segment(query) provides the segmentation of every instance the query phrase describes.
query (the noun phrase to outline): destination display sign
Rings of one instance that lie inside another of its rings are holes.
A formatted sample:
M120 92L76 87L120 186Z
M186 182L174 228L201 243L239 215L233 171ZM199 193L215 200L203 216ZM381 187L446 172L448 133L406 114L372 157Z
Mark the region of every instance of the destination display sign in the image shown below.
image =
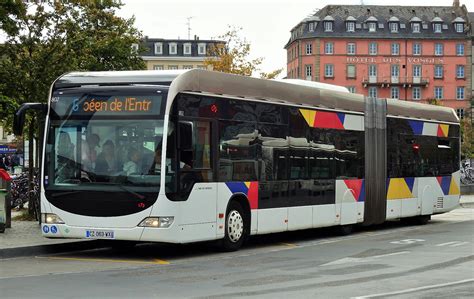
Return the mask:
M161 110L162 96L160 95L69 95L61 95L51 97L51 106L53 111L59 116L90 115L159 115Z

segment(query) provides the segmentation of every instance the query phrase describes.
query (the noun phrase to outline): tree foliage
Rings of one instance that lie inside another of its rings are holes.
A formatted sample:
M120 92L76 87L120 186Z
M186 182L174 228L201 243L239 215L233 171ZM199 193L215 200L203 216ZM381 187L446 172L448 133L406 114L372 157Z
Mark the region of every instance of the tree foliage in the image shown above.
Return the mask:
M467 159L474 158L474 149L473 128L471 120L471 119L468 114L464 119L462 119L460 123L461 129L462 142L461 147L461 153L462 159Z
M131 44L140 42L141 36L139 31L133 27L134 19L124 19L115 15L116 10L122 6L118 1L99 0L95 1L78 0L42 2L38 4L29 4L18 0L8 2L9 6L2 5L0 17L3 32L6 34L6 42L0 48L0 95L12 99L18 104L26 102L46 102L50 86L55 79L66 72L75 71L91 71L145 69L145 64L137 54L131 51Z
M218 71L228 73L246 76L251 76L256 72L260 71L260 67L263 61L263 57L253 58L255 59L250 58L251 50L251 44L244 38L240 37L241 28L229 26L227 32L219 36L218 39L226 43L224 44L217 44L209 48L208 53L208 58L203 62L207 66L211 66L214 71ZM269 73L259 72L262 78L270 79L275 78L280 74L283 69L279 69Z

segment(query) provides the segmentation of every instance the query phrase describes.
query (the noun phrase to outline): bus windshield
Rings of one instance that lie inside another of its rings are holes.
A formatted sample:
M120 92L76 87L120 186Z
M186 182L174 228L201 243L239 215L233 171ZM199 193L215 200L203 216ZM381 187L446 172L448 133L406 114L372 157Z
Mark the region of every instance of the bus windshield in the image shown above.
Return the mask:
M140 88L122 87L113 88L109 87L90 88L86 90L66 90L54 92L51 102L49 132L45 152L45 171L44 182L46 191L105 191L134 193L149 192L157 193L160 182L160 157L156 154L161 152L163 132L162 102L165 98L165 90L157 90L157 87Z

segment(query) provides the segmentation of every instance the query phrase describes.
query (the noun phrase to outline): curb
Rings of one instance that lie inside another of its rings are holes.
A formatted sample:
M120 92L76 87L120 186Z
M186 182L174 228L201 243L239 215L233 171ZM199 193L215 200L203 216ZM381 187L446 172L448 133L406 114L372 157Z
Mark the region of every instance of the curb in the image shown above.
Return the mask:
M43 245L29 246L8 248L0 249L0 260L5 259L31 256L48 254L63 253L68 252L85 250L98 248L104 245L98 240L85 240L83 241L72 242L64 243Z
M468 201L460 203L460 206L463 208L474 208L474 201Z

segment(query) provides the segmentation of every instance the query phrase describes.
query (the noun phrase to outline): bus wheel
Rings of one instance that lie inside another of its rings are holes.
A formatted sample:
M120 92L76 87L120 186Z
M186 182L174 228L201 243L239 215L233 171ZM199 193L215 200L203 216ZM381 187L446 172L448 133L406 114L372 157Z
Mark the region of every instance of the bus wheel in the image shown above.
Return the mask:
M431 215L419 215L421 216L416 216L414 219L414 223L420 225L426 225L431 219Z
M220 245L221 248L226 251L235 251L239 249L242 245L248 233L249 228L246 227L247 219L245 218L246 216L242 207L237 201L232 201L229 205L227 209L225 224L225 234L224 239L221 240Z
M344 236L348 235L352 233L354 229L354 225L350 224L348 225L343 225L337 226L336 231L338 235Z

